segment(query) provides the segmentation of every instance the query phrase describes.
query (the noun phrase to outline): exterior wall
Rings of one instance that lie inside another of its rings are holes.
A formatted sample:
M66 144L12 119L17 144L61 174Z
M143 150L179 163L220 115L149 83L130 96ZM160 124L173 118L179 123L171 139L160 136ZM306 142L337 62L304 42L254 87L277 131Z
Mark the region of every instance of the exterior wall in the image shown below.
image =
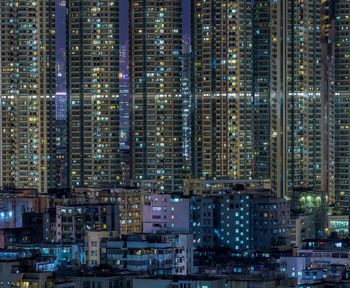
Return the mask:
M334 174L329 176L334 177L335 189L335 193L334 198L336 206L348 209L350 197L350 164L349 160L350 154L350 144L347 140L350 135L350 131L349 127L350 123L349 103L350 91L350 80L348 76L349 70L350 60L348 56L350 49L350 44L348 40L350 36L349 23L347 16L350 12L350 6L340 1L328 1L326 2L331 8L330 13L335 13L330 15L331 22L334 35L332 41L334 38L333 48L334 53L332 58L334 67L330 72L335 77L330 80L334 81L334 85L330 87L330 92L333 97L335 127L334 142L334 159L335 167Z
M349 216L347 215L328 215L328 234L332 236L332 233L336 233L337 237L342 238L348 238L349 234Z
M300 247L302 241L306 239L312 239L316 237L315 220L315 216L314 214L310 214L308 215L299 215L293 216L291 220L290 231L291 245L294 247Z
M252 167L253 154L252 147L253 95L252 91L253 77L252 68L253 26L252 17L253 1L239 1L235 2L224 0L194 0L192 4L192 35L193 58L192 64L193 76L192 82L195 114L193 136L193 158L192 177L196 178L205 177L231 177L235 179L249 179L253 178Z
M300 280L302 276L302 270L306 269L310 263L308 260L303 257L281 257L280 262L281 272L286 274L286 276L293 278L297 278Z
M166 288L171 287L176 288L187 287L216 288L220 288L225 286L225 280L223 279L211 280L193 280L189 279L187 280L183 279L173 280L175 281L168 279L154 279L140 278L138 279L134 279L133 282L133 287L136 288L150 287L159 288Z
M56 241L60 243L70 243L83 242L87 231L119 231L120 227L120 222L119 207L114 205L85 205L80 206L56 206Z
M194 272L193 267L193 235L191 234L179 234L176 239L176 245L175 243L176 248L175 253L175 261L174 265L173 272L172 274L177 275L189 275L193 273Z
M210 197L200 196L198 197L193 197L192 200L191 216L192 220L194 243L195 247L207 248L211 248L219 245L220 241L218 238L217 232L219 219L216 215L219 215L219 205L216 196Z
M7 284L8 282L11 283L16 283L16 280L19 284L22 278L22 273L16 273L16 271L20 272L20 263L15 261L11 262L12 261L3 261L5 262L0 262L0 278L4 283L4 287L8 288L12 287L12 284Z
M137 0L130 5L130 39L131 59L130 64L131 72L131 94L133 99L132 116L133 129L132 142L132 178L138 180L145 180L154 179L159 190L166 193L181 192L183 188L183 177L184 179L182 144L182 109L181 82L182 62L181 58L182 50L182 0L151 0L147 1Z
M21 196L17 197L8 197L4 198L3 205L5 209L4 212L7 211L7 214L11 214L9 223L3 223L1 220L0 227L3 228L19 228L23 227L23 214L29 212L40 213L46 211L49 205L49 199L46 197L24 197ZM0 220L1 218L1 212L0 214Z
M143 233L152 233L156 231L168 231L180 233L181 232L189 233L191 228L190 213L190 199L179 196L167 194L153 194L145 197L145 202L143 208Z
M2 21L1 28L1 70L0 78L1 116L0 187L33 188L43 193L47 193L50 188L54 188L56 184L56 176L55 99L55 0L34 1L16 0L11 2L2 0L0 4L1 17ZM29 20L33 25L21 25Z
M120 180L119 125L119 7L119 1L102 0L98 1L72 0L67 3L67 49L68 65L67 69L69 121L68 137L69 149L69 187L103 187L116 186Z
M127 190L119 189L115 195L115 203L119 206L120 216L120 235L126 235L132 233L142 233L142 227L143 209L145 193L139 190Z
M69 262L78 265L86 265L86 244L65 244L49 243L37 244L39 243L31 244L17 244L15 243L8 248L12 249L21 250L32 252L35 251L39 252L42 256L47 257L53 258L55 263L61 265Z
M271 74L271 159L271 172L272 188L281 196L291 193L295 187L309 187L316 191L321 190L321 60L321 2L313 0L298 2L289 0L280 2L272 2L270 11L271 23L271 56L270 60Z
M87 262L88 266L99 266L101 262L101 253L100 255L101 249L101 242L104 238L105 239L115 238L119 236L119 232L113 231L90 231L86 233L85 242L87 245Z
M193 239L191 234L137 234L122 237L121 239L107 240L102 241L101 246L101 264L107 264L120 269L125 269L136 272L146 272L152 275L186 275L193 272Z
M193 197L193 208L192 213L194 241L196 247L208 248L218 246L225 247L229 247L235 250L248 249L266 249L274 247L289 248L289 223L290 219L289 210L289 203L284 199L271 196L263 196L252 193L237 193L218 195Z
M252 246L257 249L261 248L278 247L282 249L286 249L290 248L289 228L290 222L290 203L283 198L276 198L272 197L270 198L258 197L252 200L253 207L250 213L254 213L254 235L253 239L254 245Z
M215 178L203 179L199 178L193 179L187 179L183 182L185 183L184 190L184 195L207 195L214 194L220 192L224 190L233 190L237 189L237 186L243 187L248 190L250 189L254 190L255 189L271 189L271 183L270 179L255 179L247 180L227 178Z
M123 277L117 276L108 276L102 277L104 276L98 277L89 277L85 276L87 277L71 277L71 280L74 281L74 285L76 285L72 288L83 288L89 285L89 287L98 287L103 288L118 287L126 287L124 283Z
M312 268L327 271L331 265L334 267L338 265L341 267L348 269L350 256L349 241L340 239L324 240L315 239L313 240L306 240L302 242L301 248L296 250L295 256L291 257L281 257L280 262L281 272L284 272L289 277L301 279L303 270Z

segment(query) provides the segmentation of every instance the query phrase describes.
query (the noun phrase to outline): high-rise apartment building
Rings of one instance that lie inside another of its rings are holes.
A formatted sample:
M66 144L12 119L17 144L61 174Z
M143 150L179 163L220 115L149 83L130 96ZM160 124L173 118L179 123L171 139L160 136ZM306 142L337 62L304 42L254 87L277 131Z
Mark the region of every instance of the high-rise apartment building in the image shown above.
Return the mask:
M211 0L207 1L195 0L192 3L192 17L193 77L192 82L195 110L194 129L192 133L194 138L193 153L192 177L231 177L237 179L253 179L253 153L252 146L253 134L252 130L253 112L253 19L253 1L243 1Z
M322 1L322 25L323 55L323 93L322 98L324 102L324 129L327 133L323 140L324 145L323 156L325 173L323 174L324 188L328 195L328 203L341 208L349 209L350 193L350 146L349 142L350 130L350 78L349 74L350 68L350 35L349 22L350 4L346 1L330 0Z
M334 126L335 130L334 141L335 147L334 152L335 172L334 176L335 182L334 199L337 206L348 209L350 204L350 143L348 140L350 136L350 72L350 15L350 3L347 1L338 1L332 0L330 4L331 13L335 13L331 17L334 25L333 30L334 35L333 37L334 53L331 57L334 62L334 67L330 74L335 85L330 87L334 94L334 103L335 121ZM333 175L328 176L332 177Z
M41 192L46 192L51 188L55 187L56 180L55 133L55 0L0 0L0 17L1 21L0 36L0 52L1 56L0 67L1 129L0 135L1 141L0 159L1 165L0 174L0 187L34 188Z
M119 97L120 129L120 157L121 185L125 185L130 179L130 90L129 67L129 48L127 43L120 46L120 63L119 86Z
M350 55L350 18L350 3L346 1L333 0L330 9L334 8L334 40L334 68L333 70L334 74L335 126L335 152L334 156L335 166L335 202L337 206L348 209L350 201L350 144L348 140L350 136Z
M67 145L68 141L67 136L67 96L66 92L56 92L56 148L57 170L57 188L63 189L68 187L67 178L68 174L67 167L68 167L67 162L68 158L67 151Z
M271 48L270 13L271 5L269 0L262 0L258 1L254 1L252 14L253 20L253 53L252 58L253 64L253 82L252 86L253 118L253 138L252 145L253 153L252 174L254 179L270 179L271 156L270 151L271 147L270 136L271 132L270 123L271 116L270 99L270 91L271 71L270 66Z
M100 0L100 1L72 0L67 2L68 20L67 36L68 50L68 63L67 67L68 75L69 127L68 131L69 151L69 186L74 187L90 187L113 186L117 184L119 180L119 79L119 1Z
M313 0L303 1L225 1L212 1L194 0L192 4L193 90L195 111L192 176L196 178L201 177L230 177L234 179L271 179L273 189L280 195L285 195L300 187L321 190L321 3Z
M271 177L273 189L280 195L292 194L293 189L301 187L310 188L319 192L321 188L321 49L321 5L319 1L310 0L306 1L295 1L290 0L273 2L270 9L271 25L271 110Z
M120 46L120 67L119 82L120 92L119 96L120 98L119 102L120 112L120 146L123 151L129 149L130 135L130 104L130 100L129 81L130 83L129 74L129 64L128 60L129 56L129 51L128 44L124 44Z
M130 31L130 42L131 56L130 60L131 94L133 98L132 133L132 177L138 181L154 180L157 187L161 190L169 193L182 190L184 178L182 140L183 135L182 122L181 74L182 64L181 58L182 40L182 0L135 0L130 3L131 26Z
M192 161L192 140L193 116L193 97L191 89L191 61L192 55L191 48L190 39L189 35L186 35L183 40L182 55L182 90L183 112L182 110L183 118L183 146L184 168L188 176L190 172Z
M67 130L68 126L67 119L67 75L66 66L67 62L66 55L67 57L66 44L66 11L65 2L61 1L55 1L56 29L55 36L56 34L56 139L57 151L56 155L57 163L57 188L64 189L68 187L67 179L68 177L68 167L67 162L68 158L67 151Z

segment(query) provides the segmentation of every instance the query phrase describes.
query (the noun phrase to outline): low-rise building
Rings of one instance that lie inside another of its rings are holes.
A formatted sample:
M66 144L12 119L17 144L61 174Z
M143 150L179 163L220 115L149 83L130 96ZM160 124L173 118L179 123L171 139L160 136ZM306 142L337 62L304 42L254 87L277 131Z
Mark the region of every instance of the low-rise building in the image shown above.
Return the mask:
M96 266L100 265L101 253L100 255L101 247L101 241L107 239L111 239L115 238L119 236L119 231L88 231L86 234L85 238L85 242L87 246L87 262L88 266Z
M151 194L145 196L144 204L143 209L143 233L151 233L159 231L169 231L179 233L188 233L191 231L190 206L190 197L183 197L179 195L161 194Z
M212 248L216 247L220 245L219 230L219 218L218 216L220 212L219 196L211 195L213 196L207 195L209 196L198 196L192 197L191 217L194 242L195 247L202 248Z
M290 239L292 247L300 247L302 241L306 239L313 239L316 237L315 218L315 214L311 213L294 213L291 215L290 228Z
M311 270L308 273L313 269L328 271L329 267L333 265L342 265L349 269L350 269L350 239L311 239L309 240L305 240L301 242L301 247L295 250L294 256L284 256L280 258L280 266L281 272L285 273L286 276L292 278L297 278L299 283L300 283L307 270ZM318 271L315 276L319 276Z
M350 271L349 266L341 265L332 265L328 265L327 268L320 268L318 267L303 269L302 274L298 287L303 288L315 287L322 288L329 288L336 287L343 288L350 287Z
M177 288L191 287L208 288L219 288L226 287L226 283L225 278L212 277L200 276L189 276L185 277L173 276L171 277L142 277L133 279L132 283L134 288L142 288L146 287L159 288L170 288L168 287Z
M214 177L216 178L196 179L184 179L184 195L209 195L222 192L223 191L228 191L237 190L237 188L241 188L239 190L269 189L271 189L271 183L270 179L256 179L248 180L240 179L224 178L220 178Z
M21 215L21 227L15 228L10 228L0 229L0 248L5 249L12 244L21 243L29 244L34 243L38 243L42 242L43 238L43 214L41 213L30 212L26 212Z
M71 263L77 265L86 265L86 245L83 243L36 243L34 244L14 244L9 247L10 249L14 250L31 252L41 256L50 258L57 262L58 265L66 264Z
M328 228L327 226L328 231L327 231L329 235L336 235L337 238L348 238L349 236L349 215L348 215L344 213L342 214L336 214L328 215L327 220L328 218Z
M83 204L85 205L56 206L55 233L55 242L62 243L71 243L84 242L84 237L88 231L120 231L120 218L118 205L108 204ZM51 226L50 223L45 223L45 225Z
M0 257L0 277L2 284L1 286L7 288L18 287L22 278L23 275L20 266L20 261L16 259L1 259Z
M54 277L52 273L50 272L24 272L20 284L20 288L33 287L44 288L49 287L53 287L54 283Z
M22 250L21 251L9 250L2 250L0 253L0 287L5 287L9 288L16 287L21 287L25 288L30 287L52 287L53 281L53 274L48 271L40 271L35 268L41 268L40 263L44 262L34 254L30 252Z
M120 234L125 235L135 233L142 233L142 222L143 210L144 198L146 193L144 190L137 188L121 188L113 190L114 203L118 205L120 213Z
M226 279L226 284L225 288L279 288L296 287L295 282L291 279L287 279L278 275L270 276L272 275L242 275L238 276L236 275L234 276L228 276Z
M35 189L15 189L12 191L5 191L3 195L3 204L2 209L0 212L0 228L23 228L23 214L28 213L43 213L48 209L49 205L49 197L46 195L39 195Z
M115 268L148 273L151 275L184 275L191 274L193 270L193 239L192 234L171 234L158 233L154 234L142 234L126 235L122 236L117 239L103 240L101 244L101 264L107 264Z
M122 187L118 188L75 188L68 198L63 198L55 199L56 206L71 206L92 204L97 205L115 205L119 207L120 227L120 234L125 235L131 233L142 233L142 217L144 198L150 191L136 187Z
M142 276L143 274L139 273L135 273L129 272L125 270L111 269L106 267L100 268L79 268L75 267L71 269L66 268L62 268L55 273L55 288L88 288L86 287L94 288L132 288L132 280L133 278Z
M191 217L192 221L195 246L205 248L224 247L228 247L234 250L249 249L259 249L280 248L284 249L290 246L289 234L290 214L289 202L282 198L278 198L267 191L231 191L220 194L197 196L192 196L192 213Z

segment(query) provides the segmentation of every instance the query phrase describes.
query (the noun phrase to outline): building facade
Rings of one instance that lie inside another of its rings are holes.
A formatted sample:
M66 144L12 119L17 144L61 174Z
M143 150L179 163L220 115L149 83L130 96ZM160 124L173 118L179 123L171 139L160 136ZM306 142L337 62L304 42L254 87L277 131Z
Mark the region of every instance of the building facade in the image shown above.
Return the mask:
M334 93L333 101L334 99L335 124L334 145L335 149L333 149L335 166L334 173L335 186L334 195L335 204L340 207L348 209L350 198L350 180L349 175L350 163L349 159L350 155L350 147L349 143L346 139L350 136L350 116L349 112L350 82L349 74L350 64L349 54L350 52L350 44L348 40L350 36L348 12L350 12L350 7L347 2L335 1L329 1L330 19L333 25L332 31L334 34L333 39L334 39L332 47L334 54L330 58L334 65L330 70L330 75L333 76L334 85L329 87L329 94ZM329 191L332 192L331 188Z
M184 166L186 170L186 175L189 175L190 173L192 161L192 140L193 116L193 97L191 89L191 68L192 56L191 43L188 35L188 37L184 37L182 45L182 98L183 112L182 110L183 118L183 156Z
M192 64L193 74L192 84L195 114L194 121L194 128L192 132L193 144L192 177L220 177L227 176L237 179L251 179L252 175L252 87L253 81L252 65L253 45L252 20L252 1L213 1L194 0L192 4L192 34L193 60Z
M86 250L87 265L91 267L96 267L100 265L101 253L101 243L103 239L110 239L117 238L119 235L119 231L88 231L85 236Z
M153 233L157 231L168 231L180 233L189 233L191 229L190 208L191 210L190 202L190 198L181 197L180 195L162 194L153 194L145 196L143 208L143 233Z
M55 2L51 0L40 1L2 0L0 4L1 18L0 40L1 38L0 82L1 116L0 185L2 187L34 188L41 192L47 193L50 188L54 188L56 184L56 179L55 106Z
M195 247L209 248L218 247L228 247L234 250L257 249L267 249L275 247L286 248L290 246L289 236L290 214L289 202L282 198L278 198L274 196L266 194L260 191L256 193L247 191L249 192L243 192L223 193L219 195L193 196L192 212L194 243Z
M321 4L317 1L311 1L304 2L288 1L272 3L270 11L271 23L271 59L270 64L271 76L271 177L273 190L280 195L292 195L294 188L309 187L316 191L321 191L321 80Z
M67 52L68 63L67 68L68 82L69 132L68 130L69 144L69 187L99 187L114 186L118 184L119 180L119 95L119 1L89 1L76 0L67 2L68 6L67 21L68 25L67 30Z
M197 287L216 288L223 287L227 284L225 279L214 278L206 277L200 277L191 276L182 278L178 277L160 277L156 278L146 277L140 277L133 279L132 284L134 288L141 288L146 285L150 287L159 288L174 287L172 288L191 287Z
M181 59L182 49L182 0L137 0L131 2L130 11L131 18L130 41L130 66L132 104L133 110L132 121L133 125L132 146L132 177L137 180L155 179L157 185L160 190L170 193L182 190L184 178L182 148L183 143L181 81L182 63Z
M121 269L125 269L136 272L146 272L151 275L187 275L193 273L193 241L192 234L173 234L154 233L150 234L134 234L126 235L120 238L101 241L101 264L106 264Z
M300 247L301 245L301 241L305 240L306 239L314 239L316 236L315 219L315 215L312 213L297 213L299 214L295 214L291 215L290 228L290 238L292 247Z
M115 199L114 203L118 205L119 209L120 217L120 235L126 235L132 233L142 233L143 224L142 226L144 198L146 193L139 189L125 189L121 188L116 191L114 195Z
M265 0L260 1L253 1L252 15L253 27L252 43L253 47L253 55L252 59L253 71L252 94L253 112L252 116L253 120L252 134L253 139L252 143L253 155L252 171L253 179L270 179L271 171L271 128L270 124L271 118L271 101L270 97L271 93L271 69L270 65L271 53L271 46L272 42L270 24L272 19L270 15L271 1Z
M60 243L79 243L84 242L87 231L119 231L120 224L119 207L115 205L101 204L88 204L86 205L58 206L56 208L55 230L54 228L55 237L54 241ZM44 229L50 229L51 223L46 222L44 225Z
M297 249L295 255L291 256L282 256L280 259L280 270L291 278L296 278L300 281L302 277L305 277L305 270L310 269L315 269L315 271L324 272L329 275L329 272L334 271L337 265L347 270L349 269L349 255L350 257L349 243L348 239L308 239L301 242L301 247ZM329 287L336 285L332 283ZM340 284L340 279L336 282Z

